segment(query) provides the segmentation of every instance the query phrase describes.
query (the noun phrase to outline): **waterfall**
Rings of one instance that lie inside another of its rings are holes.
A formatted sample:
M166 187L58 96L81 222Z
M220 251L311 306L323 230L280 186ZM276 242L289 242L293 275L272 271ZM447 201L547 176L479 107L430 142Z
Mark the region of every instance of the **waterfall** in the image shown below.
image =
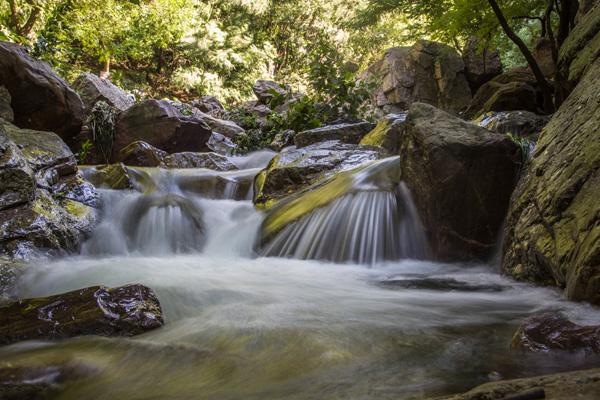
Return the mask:
M398 176L399 162L398 156L374 164L366 168L360 168L351 175L352 184L348 191L330 202L303 215L285 226L263 244L260 251L262 255L269 256L324 260L338 262L351 262L365 264L373 264L384 261L398 260L406 258L423 259L428 256L428 247L426 237L408 189L403 183L394 183ZM321 189L327 194L329 184L339 190L340 182L334 179ZM310 202L310 198L299 197L297 202ZM287 203L280 207L286 212ZM281 210L275 210L275 215ZM293 203L290 208L293 212Z

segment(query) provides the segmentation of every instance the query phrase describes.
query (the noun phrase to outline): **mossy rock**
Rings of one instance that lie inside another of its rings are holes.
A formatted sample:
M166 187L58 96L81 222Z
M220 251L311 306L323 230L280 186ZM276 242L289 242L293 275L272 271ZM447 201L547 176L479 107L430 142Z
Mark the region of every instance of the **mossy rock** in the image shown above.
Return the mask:
M382 147L390 154L397 154L399 149L401 136L403 131L403 126L406 119L406 113L401 114L390 114L381 119L373 130L368 133L360 142L361 145L374 146Z

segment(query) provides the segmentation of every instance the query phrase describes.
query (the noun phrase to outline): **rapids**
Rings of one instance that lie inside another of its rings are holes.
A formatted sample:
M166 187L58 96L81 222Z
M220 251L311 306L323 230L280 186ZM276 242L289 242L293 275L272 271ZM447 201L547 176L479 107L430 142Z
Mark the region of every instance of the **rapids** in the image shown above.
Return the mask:
M40 261L30 266L19 283L20 297L44 296L92 285L118 286L137 282L155 289L162 304L166 322L165 327L131 339L84 337L57 342L26 342L0 348L0 359L14 364L70 362L90 372L89 377L66 386L57 399L416 399L462 391L492 379L529 376L597 364L600 360L570 355L526 355L508 351L508 345L520 318L543 310L560 310L579 323L600 323L600 314L587 305L564 302L557 291L516 283L501 276L494 265L455 265L403 258L401 250L378 261L365 257L366 264L269 257L256 254L255 245L263 214L254 208L247 194L236 197L215 178L207 196L193 182L216 176L234 183L239 176L253 176L271 157L265 153L235 160L243 170L235 173L216 173L204 170L182 171L150 171L158 189L151 193L103 191L103 220L77 257ZM351 227L375 214L361 213L350 198L342 198L330 209L322 208L315 213L336 213L334 217ZM416 224L403 225L400 220L397 235L418 235ZM326 247L337 231L321 232L318 240ZM381 192L366 192L358 196L382 196L385 204L396 202ZM382 218L397 218L392 210ZM362 243L369 238L359 235Z

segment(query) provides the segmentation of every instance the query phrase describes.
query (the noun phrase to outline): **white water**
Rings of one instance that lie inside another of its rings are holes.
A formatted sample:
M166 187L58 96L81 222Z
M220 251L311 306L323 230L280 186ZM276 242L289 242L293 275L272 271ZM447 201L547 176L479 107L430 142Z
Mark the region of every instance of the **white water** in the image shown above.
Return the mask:
M78 338L56 343L23 343L0 348L0 359L14 363L66 361L80 363L94 372L88 380L66 386L57 398L61 399L415 399L461 391L498 376L510 378L596 364L598 360L569 356L526 356L508 351L509 340L520 319L532 313L547 310L564 310L570 317L582 323L600 323L600 315L590 307L562 301L557 291L518 284L502 277L490 266L451 265L405 259L375 263L373 267L292 259L255 257L253 247L262 216L249 201L207 199L173 185L154 196L182 196L186 201L166 201L139 214L139 224L122 223L147 200L144 194L105 192L105 219L81 256L31 265L20 285L21 296L42 296L93 285L117 286L132 283L143 283L156 291L163 307L166 326L133 339ZM404 279L419 280L453 279L468 284L471 290L406 289L385 283ZM187 236L199 234L190 217L201 211L204 233L202 241ZM173 234L180 238L176 243L169 241Z

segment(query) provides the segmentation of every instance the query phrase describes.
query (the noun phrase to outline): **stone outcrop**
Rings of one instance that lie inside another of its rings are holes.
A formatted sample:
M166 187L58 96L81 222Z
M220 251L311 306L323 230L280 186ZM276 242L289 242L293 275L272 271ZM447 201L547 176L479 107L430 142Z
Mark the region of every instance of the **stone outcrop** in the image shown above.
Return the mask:
M596 400L600 391L600 369L585 370L548 375L536 377L492 382L481 385L464 394L439 398L434 400L536 400L540 399L557 400L570 400L575 398L579 400Z
M354 168L366 162L382 158L384 152L379 148L341 143L337 141L328 141L293 150L283 151L273 158L267 167L256 176L254 187L254 201L257 205L268 207L283 198L306 188L311 185L331 176L337 172Z
M225 108L217 98L213 96L203 96L202 98L192 101L191 106L205 113L218 118L224 114Z
M539 115L528 111L509 111L507 112L491 112L483 114L473 122L480 126L492 131L503 134L511 134L516 136L528 138L537 142L538 137L542 130L550 120L550 116Z
M219 154L211 152L203 153L184 152L180 153L176 153L166 156L163 161L165 167L170 168L180 168L184 169L191 168L204 168L219 171L229 171L238 169L229 160L228 158Z
M192 112L193 117L200 121L206 123L213 131L231 139L245 132L245 130L232 121L217 118L209 114L194 108Z
M170 153L186 151L209 151L207 144L212 132L211 128L204 122L194 117L191 109L186 113L168 101L162 100L149 100L136 104L121 114L117 121L115 138L113 148L113 159L117 159L119 152L128 145L136 141L143 141L162 150Z
M117 190L136 190L142 192L150 192L155 191L156 187L154 182L148 173L139 169L127 167L121 163L114 164L82 168L82 172L86 179L98 188Z
M68 141L79 133L84 119L84 105L79 97L46 63L33 59L24 48L15 44L0 41L0 86L6 86L12 98L11 105L14 112L14 122L17 126L36 130L56 132L61 138Z
M7 344L23 340L40 339L59 339L82 335L131 336L161 327L163 323L162 310L157 296L150 288L140 285L129 285L111 289L100 286L91 287L49 297L20 300L0 308L0 344Z
M14 114L11 105L11 97L9 92L4 86L0 86L0 118L1 118L9 122L13 122L14 118Z
M75 157L63 141L55 133L20 129L4 121L0 126L0 173L2 177L0 185L0 253L12 257L26 258L39 251L46 252L73 251L78 248L82 240L91 230L95 223L98 198L95 188L83 179L77 172Z
M376 146L384 148L389 154L398 154L401 138L404 131L404 123L406 120L406 113L402 113L400 114L389 114L382 118L374 129L361 139L360 144L363 145Z
M309 145L325 141L336 140L343 143L354 144L358 144L364 136L374 128L374 125L368 122L361 122L357 123L345 123L325 126L300 132L295 135L294 140L297 147L305 147Z
M168 153L157 148L143 141L135 141L124 148L120 150L119 154L115 160L128 166L149 167L156 167L161 166Z
M375 104L387 113L395 113L407 110L413 102L424 102L454 113L462 111L467 108L471 100L471 91L465 75L465 65L459 54L449 46L439 43L427 41L420 41L411 47L398 47L387 50L383 59L372 65L362 76L362 80L377 82L381 81L381 85L376 90L374 94Z
M517 279L565 288L566 297L573 300L586 300L600 305L600 203L597 198L600 190L600 103L597 98L600 87L600 60L596 60L575 90L567 99L542 132L530 165L514 193L510 210L507 218L502 265L504 272Z
M475 93L481 86L489 81L503 72L500 56L497 50L493 50L486 48L481 48L481 43L477 38L473 37L466 42L462 57L465 67L466 77L472 93Z
M135 102L134 98L108 80L101 78L96 75L89 73L84 73L77 78L73 85L74 88L78 93L84 103L87 110L91 110L98 101L103 101L119 111L123 111L132 106Z
M284 87L273 81L265 80L258 80L254 85L252 89L258 100L259 104L265 105L269 105L271 101L274 97L274 93L282 96L286 95L287 91Z
M590 7L589 11L582 16L559 50L558 69L562 76L567 80L569 88L573 89L600 56L600 3L597 3Z
M496 245L508 206L511 194L516 183L521 165L521 150L516 144L505 136L489 131L474 124L462 120L427 104L417 103L412 106L408 114L400 149L402 176L411 192L431 245L433 256L437 259L446 261L483 260L490 257Z
M600 326L583 326L575 324L562 315L553 313L546 313L529 317L523 321L512 339L511 347L514 349L519 349L532 352L548 352L554 350L558 350L576 352L582 352L590 354L600 354Z

